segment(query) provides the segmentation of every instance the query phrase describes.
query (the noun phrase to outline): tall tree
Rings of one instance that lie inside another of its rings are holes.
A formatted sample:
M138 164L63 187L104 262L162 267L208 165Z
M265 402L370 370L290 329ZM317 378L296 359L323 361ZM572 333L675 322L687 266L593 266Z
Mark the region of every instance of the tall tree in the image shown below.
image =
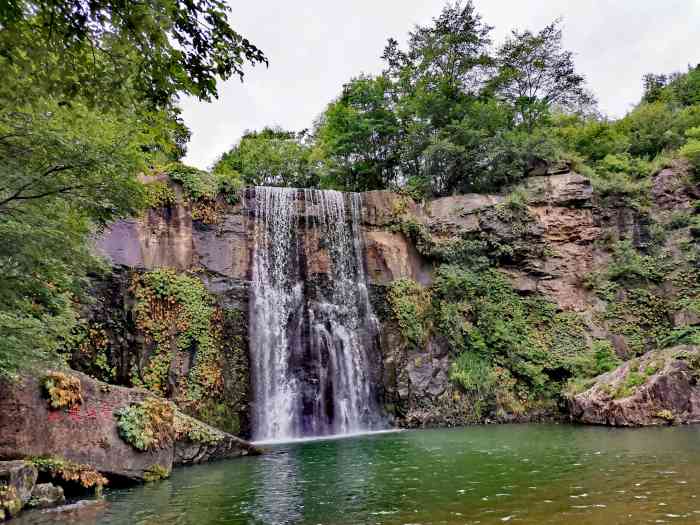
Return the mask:
M216 81L235 75L243 76L243 63L267 63L264 54L228 24L230 9L223 0L158 0L150 2L126 2L118 0L13 0L0 6L0 73L23 70L32 74L33 89L47 91L49 87L56 96L69 98L78 95L94 102L102 101L110 106L120 99L119 95L129 98L135 96L144 97L157 106L169 105L177 94L186 93L207 100L217 95Z
M481 135L478 123L473 133L464 126L474 124L470 117L481 110L474 108L489 70L491 59L488 53L491 27L485 24L475 8L472 1L447 4L430 25L416 26L409 36L406 50L402 50L395 39L389 39L382 56L386 63L385 75L392 83L388 92L400 127L398 138L401 178L421 187L429 187L434 194L441 195L453 191L469 177L467 170L474 164Z
M516 110L520 121L526 129L531 131L549 112L554 107L569 110L584 108L594 103L593 96L585 89L585 78L576 72L572 52L562 48L562 39L561 20L556 20L537 33L526 30L521 32L514 29L511 35L499 48L496 55L496 61L498 72L492 83L496 93Z
M343 93L338 99L330 104L317 124L315 135L317 146L315 155L326 160L323 179L324 184L352 191L360 191L384 188L395 182L398 174L399 155L397 142L400 130L398 119L392 108L388 93L391 88L389 80L385 76L373 77L361 77L354 79L344 86Z

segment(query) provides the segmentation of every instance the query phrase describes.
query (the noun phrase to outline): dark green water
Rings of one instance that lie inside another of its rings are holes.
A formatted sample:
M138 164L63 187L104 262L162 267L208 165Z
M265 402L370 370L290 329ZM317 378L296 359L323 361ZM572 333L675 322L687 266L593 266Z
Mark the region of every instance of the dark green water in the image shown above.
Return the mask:
M212 524L460 524L522 523L535 524L700 523L700 427L627 430L561 425L516 425L404 432L274 446L267 455L176 470L168 481L106 493L107 506L87 516L76 516L69 522L83 524L203 525Z

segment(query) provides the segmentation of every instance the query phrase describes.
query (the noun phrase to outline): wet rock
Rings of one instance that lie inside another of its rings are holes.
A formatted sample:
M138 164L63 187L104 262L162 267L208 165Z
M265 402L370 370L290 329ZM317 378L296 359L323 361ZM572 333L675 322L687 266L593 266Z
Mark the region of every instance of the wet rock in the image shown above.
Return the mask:
M197 442L186 439L176 441L174 448L173 466L197 464L222 459L230 459L250 455L258 455L262 453L262 450L247 442L227 433L221 433L221 438L214 442ZM217 431L212 428L211 431Z
M32 491L31 498L28 503L28 507L37 508L48 508L63 504L65 501L64 491L62 487L54 485L50 483L42 483L36 485Z
M42 509L31 509L23 513L18 519L18 525L52 525L56 523L97 523L102 514L107 506L107 502L103 499L94 499L92 500L83 500L73 503L61 505L55 507Z
M631 360L614 370L596 378L594 385L586 391L573 397L570 401L571 417L576 422L615 426L647 426L674 423L700 423L700 346L680 346L669 349L649 352L637 359Z

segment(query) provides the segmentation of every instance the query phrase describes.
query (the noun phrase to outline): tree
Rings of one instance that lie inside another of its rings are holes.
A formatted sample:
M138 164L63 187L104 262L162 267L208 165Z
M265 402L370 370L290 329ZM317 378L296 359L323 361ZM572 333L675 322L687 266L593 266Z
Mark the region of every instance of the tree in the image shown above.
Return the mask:
M238 173L246 185L261 186L309 187L317 184L317 178L310 161L310 147L302 142L303 135L277 128L265 128L259 132L247 132L233 148L222 155L213 167L214 173Z
M670 75L648 73L643 78L644 94L642 100L643 103L663 102L677 108L687 107L700 104L700 65L693 67L689 67L686 73L676 72Z
M476 11L473 2L469 0L464 6L459 2L446 4L441 13L430 26L417 26L409 34L407 51L401 51L395 38L389 39L382 56L387 64L386 75L399 82L399 88L410 92L420 85L425 89L438 89L448 96L454 96L463 93L473 94L477 92L483 79L484 67L490 64L490 58L487 53L487 49L490 44L489 34L493 27L484 24L480 16Z
M63 341L68 340L75 323L73 300L80 295L86 273L100 267L90 249L88 239L96 228L115 218L133 213L141 205L143 189L134 176L144 164L143 146L153 144L152 130L158 126L146 127L146 120L130 114L104 114L76 102L69 106L46 100L17 111L0 109L0 273L3 277L0 284L0 375L30 363L32 358L48 359Z
M399 154L398 150L399 126L398 118L392 109L388 94L391 84L385 76L373 77L358 77L344 86L343 93L338 99L330 104L317 124L315 134L317 145L315 155L325 160L325 168L322 182L327 185L353 191L361 191L384 188L396 181L398 173Z
M231 9L222 0L160 0L153 2L126 2L118 0L14 0L0 7L0 77L5 78L9 71L31 73L32 90L47 92L49 88L55 96L69 99L75 96L110 105L125 98L136 96L144 98L159 107L170 105L177 94L186 93L207 100L217 96L216 81L235 75L243 76L243 65L246 61L253 64L268 61L260 50L231 28L226 18Z
M242 72L243 63L264 61L264 55L227 25L225 5L217 0L188 1L124 2L113 0L13 0L0 5L0 209L0 353L0 375L6 375L37 360L56 359L56 350L70 341L77 322L73 304L82 294L87 273L100 269L100 262L91 251L89 237L111 220L138 212L144 202L144 191L136 176L148 165L180 158L190 133L180 120L176 97L184 92L206 99L216 95L215 79Z
M650 73L643 76L643 89L644 91L642 101L646 103L651 103L659 101L663 92L663 88L668 84L668 76L663 74L659 75Z
M568 110L575 110L592 105L595 101L585 88L585 78L575 71L573 53L562 49L562 33L559 19L535 34L528 30L522 32L515 30L511 35L499 48L496 55L498 73L492 81L492 88L498 96L512 106L517 112L520 122L530 132L548 114L552 107Z

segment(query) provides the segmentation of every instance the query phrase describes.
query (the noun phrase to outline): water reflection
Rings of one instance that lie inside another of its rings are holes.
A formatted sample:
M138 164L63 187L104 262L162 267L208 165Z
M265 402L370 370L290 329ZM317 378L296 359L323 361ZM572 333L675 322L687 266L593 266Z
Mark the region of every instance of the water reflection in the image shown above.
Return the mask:
M568 523L599 525L618 523L700 523L700 427L617 430L572 426L522 425L382 434L352 439L278 445L264 456L177 470L168 481L107 494L109 506L95 517L62 522L78 523L171 525L210 524L310 524L343 525L370 523L383 525L493 523L555 524Z
M253 492L249 502L245 502L242 506L243 513L249 515L255 522L264 523L273 523L284 525L302 522L304 506L303 479L300 474L299 456L281 451L274 451L265 458L266 467L261 469L255 469L254 473L255 479L252 484Z

